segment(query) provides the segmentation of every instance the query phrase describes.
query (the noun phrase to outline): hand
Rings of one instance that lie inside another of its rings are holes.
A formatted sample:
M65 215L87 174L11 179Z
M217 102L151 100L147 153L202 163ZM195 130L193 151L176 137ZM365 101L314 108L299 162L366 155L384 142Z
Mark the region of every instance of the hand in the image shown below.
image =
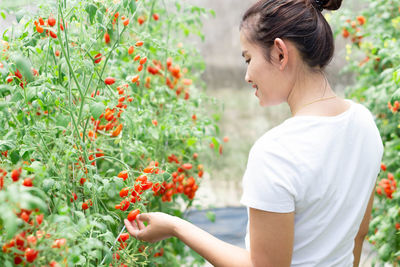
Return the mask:
M176 227L179 218L174 216L159 212L152 212L150 213L144 213L138 215L135 221L124 220L125 225L129 233L138 240L153 243L174 236L174 230ZM143 222L147 222L148 224L146 227Z

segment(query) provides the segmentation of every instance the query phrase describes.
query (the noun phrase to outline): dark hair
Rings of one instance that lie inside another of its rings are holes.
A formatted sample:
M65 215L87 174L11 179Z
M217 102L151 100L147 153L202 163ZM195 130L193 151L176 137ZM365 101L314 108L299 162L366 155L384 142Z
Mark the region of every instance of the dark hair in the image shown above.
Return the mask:
M246 11L242 18L240 29L245 28L248 30L248 39L264 48L266 52L266 58L269 63L271 59L269 48L273 45L275 38L287 39L294 43L300 54L304 62L308 64L311 68L318 67L322 69L331 61L334 51L334 41L332 31L328 23L321 12L322 8L330 10L337 10L341 5L342 0L318 0L263 0L257 2Z

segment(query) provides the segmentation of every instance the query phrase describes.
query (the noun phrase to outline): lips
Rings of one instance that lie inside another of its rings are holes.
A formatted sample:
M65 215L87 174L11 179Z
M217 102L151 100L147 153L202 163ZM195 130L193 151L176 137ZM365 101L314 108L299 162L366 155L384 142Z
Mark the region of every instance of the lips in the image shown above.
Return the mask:
M258 87L256 84L253 84L252 87L256 89L255 94L257 97Z

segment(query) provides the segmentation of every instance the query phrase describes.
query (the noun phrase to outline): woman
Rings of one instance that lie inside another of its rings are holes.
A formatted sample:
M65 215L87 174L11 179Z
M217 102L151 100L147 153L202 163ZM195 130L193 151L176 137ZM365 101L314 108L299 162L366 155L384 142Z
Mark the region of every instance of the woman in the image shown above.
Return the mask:
M215 266L270 266L274 267L291 266L358 266L363 241L367 233L376 179L379 173L383 150L382 142L372 114L363 106L350 100L337 97L326 80L323 70L333 56L334 44L331 29L321 12L325 9L336 10L341 6L341 0L322 1L318 0L269 0L257 2L244 14L240 28L240 39L243 56L248 65L245 79L256 89L255 93L263 107L288 102L293 116L269 131L256 141L250 152L246 171L243 178L243 195L240 202L248 207L249 222L245 249L225 243L184 220L162 213L141 214L135 222L124 221L129 233L140 240L155 242L175 235Z

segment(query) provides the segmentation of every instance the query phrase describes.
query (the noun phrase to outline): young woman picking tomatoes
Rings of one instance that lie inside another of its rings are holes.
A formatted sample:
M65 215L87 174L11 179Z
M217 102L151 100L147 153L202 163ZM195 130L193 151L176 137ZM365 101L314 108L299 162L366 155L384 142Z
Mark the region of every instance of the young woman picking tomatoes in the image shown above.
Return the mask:
M248 65L245 79L255 88L261 106L269 106L287 102L290 107L293 116L260 137L252 147L243 179L243 195L240 202L248 207L249 222L245 249L225 243L184 220L162 213L140 214L135 222L125 221L128 231L139 240L154 242L173 236L179 238L215 266L269 266L273 267L296 266L358 266L363 241L367 233L376 179L378 175L383 152L383 147L380 135L370 111L360 104L337 96L326 79L323 70L333 57L334 43L331 28L322 14L322 9L335 10L341 6L341 0L264 0L256 3L244 14L240 28L242 54Z

